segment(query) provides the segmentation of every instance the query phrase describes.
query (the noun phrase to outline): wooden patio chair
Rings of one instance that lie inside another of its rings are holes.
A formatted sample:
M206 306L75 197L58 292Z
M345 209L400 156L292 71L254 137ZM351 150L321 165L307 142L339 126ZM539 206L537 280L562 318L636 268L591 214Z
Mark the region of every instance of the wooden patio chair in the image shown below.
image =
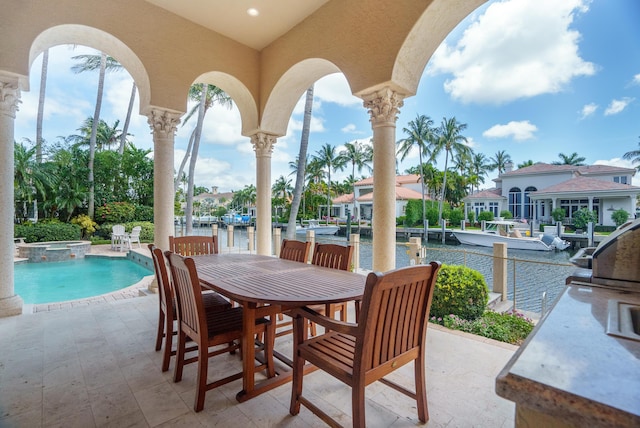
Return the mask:
M283 259L295 261L303 263L307 263L309 258L310 242L283 239L279 258ZM285 330L280 329L292 326L292 321L289 316L285 321L284 315L288 315L288 310L287 312L278 314L278 320L276 324L276 329L281 331L276 332L276 337L284 336L293 332L292 327Z
M294 359L292 392L290 410L291 415L297 415L302 404L331 426L339 426L329 416L303 396L303 369L305 360L352 387L352 414L354 427L365 427L365 387L377 380L416 400L419 421L425 422L429 419L426 393L425 372L426 334L434 284L441 265L438 261L429 264L401 268L385 273L370 273L367 278L361 310L361 321L356 324L346 323L323 316L306 307L293 309L291 313L294 317ZM383 377L411 361L414 363L415 392ZM315 322L325 327L330 332L309 339L305 338L307 320Z
M185 258L175 253L165 252L170 265L177 300L178 316L178 344L174 377L175 382L181 381L184 365L193 362L198 362L196 391L194 409L197 413L203 409L206 392L235 380L242 378L242 371L227 376L221 379L208 383L207 377L210 358L233 350L241 348L243 329L242 325L243 315L240 307L217 311L205 310L202 297L201 289L194 261L190 258ZM275 376L275 371L272 348L274 331L269 320L261 318L255 320L257 333L266 335L265 344L262 348L266 363L259 365L258 370L266 369L268 378ZM185 359L185 352L187 337L197 344L197 357ZM243 358L249 358L253 357L244 354ZM210 347L217 347L210 352ZM239 342L229 345L233 341ZM227 344L222 348L218 346Z
M217 236L213 235L214 236L189 236L177 237L169 236L169 249L170 251L183 256L190 256L214 254L218 254L218 241Z
M330 268L348 271L351 269L351 265L353 252L353 247L334 244L327 244L315 243L312 259L312 264ZM334 317L336 312L340 312L340 320L346 322L347 320L347 302L343 302L330 305L330 316ZM325 308L320 305L315 305L310 308L319 313L324 314ZM314 337L317 333L315 323L310 323L310 331ZM356 315L359 311L359 306L356 301Z
M162 347L164 338L164 349L162 367L163 372L168 371L171 357L177 353L173 349L173 336L177 334L174 323L177 319L175 295L168 275L165 257L160 249L155 247L152 243L147 246L151 252L158 289L159 301L159 316L155 350L160 351ZM231 303L217 293L213 292L207 292L202 294L205 311L218 310L223 310L231 308ZM196 348L188 348L187 351L191 351Z

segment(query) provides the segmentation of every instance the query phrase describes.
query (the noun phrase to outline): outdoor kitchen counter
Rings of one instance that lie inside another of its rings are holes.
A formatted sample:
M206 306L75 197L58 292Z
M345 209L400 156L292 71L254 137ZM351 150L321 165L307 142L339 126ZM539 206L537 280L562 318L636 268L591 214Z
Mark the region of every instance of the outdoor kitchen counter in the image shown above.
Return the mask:
M640 427L640 342L634 340L606 334L608 315L608 300L614 299L633 304L640 304L640 293L623 292L600 287L571 283L562 294L549 314L539 325L503 369L496 379L496 390L497 394L516 403L516 427L544 426L549 427L579 426L600 427Z

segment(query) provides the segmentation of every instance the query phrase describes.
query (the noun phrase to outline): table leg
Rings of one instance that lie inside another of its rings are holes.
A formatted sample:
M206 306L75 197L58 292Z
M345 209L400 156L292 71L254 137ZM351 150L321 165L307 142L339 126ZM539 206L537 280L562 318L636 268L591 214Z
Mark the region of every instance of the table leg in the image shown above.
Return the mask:
M243 366L243 390L238 393L236 397L238 401L242 401L246 400L245 396L253 396L253 392L255 384L255 333L256 304L249 302L241 302L243 307L243 337L242 346L243 358L242 362Z

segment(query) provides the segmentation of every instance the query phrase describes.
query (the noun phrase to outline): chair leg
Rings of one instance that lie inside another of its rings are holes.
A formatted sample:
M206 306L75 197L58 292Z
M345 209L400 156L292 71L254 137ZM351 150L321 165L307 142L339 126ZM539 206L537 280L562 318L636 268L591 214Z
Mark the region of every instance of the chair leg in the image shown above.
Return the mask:
M163 358L162 368L162 372L168 371L169 367L172 349L173 343L173 321L169 319L165 315L165 348Z
M297 348L299 343L302 343L304 339L304 333L308 326L307 320L301 317L297 317L293 319L294 326L293 335L293 367L292 390L290 406L290 414L296 416L300 410L300 398L302 395L305 360L299 356Z
M208 361L208 351L207 347L203 343L203 346L198 346L198 363L197 386L194 407L195 412L199 412L203 409L207 387Z
M165 330L165 316L164 311L160 308L159 313L158 327L155 348L156 352L160 350L162 346L162 340Z
M366 425L365 420L365 396L364 385L357 384L352 386L352 412L353 418L352 423L354 428L365 428Z
M185 350L186 344L186 335L183 331L179 331L178 336L178 341L176 355L176 360L174 372L174 382L178 382L181 381L184 363Z
M420 358L414 360L415 380L416 402L419 420L425 424L429 419L428 407L426 391L426 383L425 378L426 378L424 358L423 358L422 363Z

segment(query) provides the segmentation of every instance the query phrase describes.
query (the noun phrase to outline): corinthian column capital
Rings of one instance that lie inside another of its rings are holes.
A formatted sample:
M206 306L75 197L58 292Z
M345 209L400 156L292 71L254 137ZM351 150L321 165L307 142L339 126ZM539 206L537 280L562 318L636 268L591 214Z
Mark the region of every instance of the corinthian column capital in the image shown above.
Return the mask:
M274 135L269 134L262 132L251 135L251 142L254 148L257 157L270 157L277 139Z
M18 108L18 104L21 102L20 97L20 93L19 82L16 80L4 81L0 79L0 114L6 115L15 119Z
M180 118L181 114L177 112L153 108L148 116L148 122L155 136L159 138L174 138L177 126L180 122Z
M397 92L389 88L385 88L363 97L364 101L363 103L364 107L368 109L370 116L370 121L373 127L387 125L395 125L399 113L399 109L403 106L403 96Z

